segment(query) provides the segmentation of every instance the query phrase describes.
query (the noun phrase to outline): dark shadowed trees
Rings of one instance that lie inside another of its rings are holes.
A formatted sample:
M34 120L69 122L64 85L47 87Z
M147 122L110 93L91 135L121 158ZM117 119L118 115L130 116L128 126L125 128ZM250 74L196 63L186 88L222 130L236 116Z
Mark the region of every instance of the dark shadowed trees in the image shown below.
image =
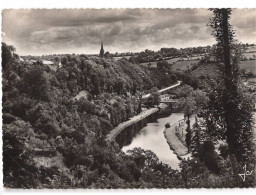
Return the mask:
M162 69L166 68L170 65L169 64L166 60L161 61L157 62L157 68Z
M210 103L210 108L215 114L215 118L208 119L208 124L212 125L211 129L219 129L214 121L216 121L222 124L221 130L217 134L221 135L221 138L226 140L229 146L230 153L235 155L238 161L246 160L251 154L251 150L249 146L252 139L252 104L247 95L240 89L240 77L238 60L239 58L239 51L232 46L235 45L234 36L234 32L229 21L231 14L231 9L210 9L214 15L210 22L210 26L212 27L214 36L217 42L217 48L215 54L219 64L224 64L223 71L224 81L217 87L218 89L213 90L213 93L217 93ZM218 107L214 107L214 105L218 105Z
M39 68L33 68L25 73L23 78L24 86L23 90L32 97L37 99L48 100L49 96L48 95L50 87L49 79L46 72L43 70Z
M93 95L99 95L101 93L100 86L100 80L97 74L92 74L91 77L93 88L91 92Z
M2 42L2 65L3 71L3 75L9 82L9 76L11 75L11 71L15 68L15 58L19 57L14 53L15 49L12 45L7 45L6 43Z
M158 88L155 87L150 90L150 95L148 99L148 102L149 106L153 107L154 106L159 104L160 102L160 96L158 92Z
M18 120L3 126L3 172L4 178L3 182L5 187L10 187L14 186L17 188L34 188L38 184L37 177L38 171L33 162L32 156L33 153L32 148L30 145L30 141L34 138L34 134L33 130L29 124L22 120Z
M61 63L62 65L66 65L67 61L68 61L67 58L68 57L62 57L61 59Z

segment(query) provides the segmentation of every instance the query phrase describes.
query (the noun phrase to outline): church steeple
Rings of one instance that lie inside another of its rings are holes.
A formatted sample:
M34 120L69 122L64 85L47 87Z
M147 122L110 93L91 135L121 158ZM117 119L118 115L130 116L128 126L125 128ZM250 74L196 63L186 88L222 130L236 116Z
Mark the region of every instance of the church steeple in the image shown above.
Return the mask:
M101 47L99 56L102 58L104 58L104 54L103 43L101 39Z

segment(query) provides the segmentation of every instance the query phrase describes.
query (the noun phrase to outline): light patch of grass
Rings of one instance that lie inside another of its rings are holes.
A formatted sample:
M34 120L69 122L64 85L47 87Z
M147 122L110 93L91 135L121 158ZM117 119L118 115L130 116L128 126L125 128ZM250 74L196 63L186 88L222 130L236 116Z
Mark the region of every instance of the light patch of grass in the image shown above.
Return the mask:
M241 61L240 64L240 68L244 68L246 72L251 72L255 74L256 74L256 60L249 60L245 61Z

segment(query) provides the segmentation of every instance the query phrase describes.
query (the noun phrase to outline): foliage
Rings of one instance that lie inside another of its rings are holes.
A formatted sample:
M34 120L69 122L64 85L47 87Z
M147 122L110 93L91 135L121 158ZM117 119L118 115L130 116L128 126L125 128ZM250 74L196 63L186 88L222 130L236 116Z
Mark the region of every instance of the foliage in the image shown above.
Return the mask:
M49 91L48 93L50 86L49 79L46 72L43 70L39 68L34 68L24 74L23 79L24 84L23 88L24 92L28 94L32 97L35 98L39 98L43 100L47 100L50 98L48 97Z
M211 98L209 99L213 100L209 102L209 111L206 119L208 127L213 132L217 130L222 139L226 140L229 146L230 153L235 155L238 161L248 160L252 154L251 148L252 130L252 105L249 98L240 88L240 75L238 61L241 52L234 40L234 32L229 22L231 13L231 9L212 9L214 16L209 23L213 30L213 34L217 42L217 48L215 54L218 61L224 65L223 70L224 80L222 85L218 85L216 89L212 92L212 97L215 92L216 96L215 99ZM217 123L222 124L220 129L217 127ZM233 51L234 57L230 56ZM214 107L218 104L218 107Z
M147 103L150 107L154 107L154 106L159 104L160 100L160 96L158 92L158 89L155 87L150 90L150 95L147 101Z
M217 157L211 144L203 137L198 155L194 151L193 146L198 125L188 129L191 133L190 148L196 158L180 162L181 171L174 170L166 164L162 163L152 151L136 148L125 154L114 144L105 141L105 136L117 125L135 115L141 111L142 94L150 90L152 106L159 103L159 95L155 87L162 88L181 80L190 86L183 85L176 95L180 100L180 108L185 111L188 122L192 115L198 112L207 105L208 97L203 90L193 90L198 88L198 79L189 73L182 73L174 72L170 66L158 69L148 69L137 65L138 58L128 60L123 59L116 61L110 58L101 58L83 55L55 55L47 57L24 56L25 61L21 62L18 55L11 55L15 51L13 47L2 44L3 51L3 138L4 186L13 188L148 188L221 187L232 186L252 186L252 178L244 184L236 174L242 172L242 165L222 149L221 155ZM57 63L61 62L62 66L54 71L40 62L45 58ZM141 59L150 54L154 55L153 51L147 50L139 55ZM225 167L220 167L218 158L223 156ZM47 165L40 161L40 157L51 160ZM164 49L163 52L171 53L178 53L174 50ZM249 104L241 104L244 108L249 109ZM37 60L34 64L30 64L30 59ZM245 119L248 115L242 111ZM211 102L214 96L209 96ZM209 114L212 109L208 108ZM245 134L242 139L246 138Z
M20 120L16 120L9 124L3 125L3 167L4 183L5 187L10 187L14 186L17 188L33 188L37 186L37 179L38 181L37 175L38 171L33 162L32 157L33 157L32 152L30 145L30 141L34 136L33 130L32 130L30 125L24 121Z
M165 60L157 62L157 68L162 69L167 68L169 65L170 64L166 61Z

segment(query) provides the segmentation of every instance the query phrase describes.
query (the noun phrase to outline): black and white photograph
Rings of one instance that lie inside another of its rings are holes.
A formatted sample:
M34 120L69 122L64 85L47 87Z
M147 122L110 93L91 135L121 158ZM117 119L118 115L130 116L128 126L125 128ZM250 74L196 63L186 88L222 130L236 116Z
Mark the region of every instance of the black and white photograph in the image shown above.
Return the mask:
M179 189L204 188L208 189L227 188L255 188L256 184L256 19L256 8L147 8L97 9L92 8L72 9L67 8L39 9L2 9L1 65L2 105L2 162L3 188L8 189Z

